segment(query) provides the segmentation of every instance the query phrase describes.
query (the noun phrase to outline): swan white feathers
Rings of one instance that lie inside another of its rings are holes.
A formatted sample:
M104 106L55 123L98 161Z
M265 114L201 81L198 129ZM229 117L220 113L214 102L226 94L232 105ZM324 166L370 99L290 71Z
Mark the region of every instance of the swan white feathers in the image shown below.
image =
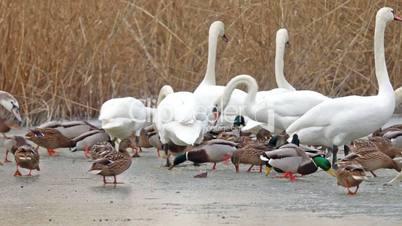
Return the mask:
M338 146L347 144L353 140L367 135L384 125L391 117L393 113L395 105L395 98L394 91L390 82L386 66L384 50L384 33L387 22L394 20L400 20L400 18L394 15L393 9L385 7L377 11L376 19L374 41L375 69L376 76L379 86L378 96L349 96L328 100L314 107L286 129L288 134L298 134L301 143L308 144L313 144L330 146L334 145Z

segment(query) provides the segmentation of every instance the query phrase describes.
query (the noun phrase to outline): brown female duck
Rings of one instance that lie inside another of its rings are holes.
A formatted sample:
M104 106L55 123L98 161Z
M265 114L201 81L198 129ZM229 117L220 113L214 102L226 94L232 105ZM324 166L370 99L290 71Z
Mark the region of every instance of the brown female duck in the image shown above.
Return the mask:
M89 171L91 173L103 176L103 180L104 184L112 183L106 181L106 176L113 176L114 178L113 184L117 184L116 176L124 172L130 167L132 162L132 158L127 151L127 149L131 144L131 140L125 139L120 142L118 151L111 152L103 157L95 161L92 165Z
M107 142L102 142L97 144L96 144L91 147L89 154L85 154L88 155L92 160L96 160L104 157L110 154L115 152L115 148L113 147L111 143Z
M93 125L86 121L69 121L65 122L55 121L50 121L39 126L39 128L50 128L58 130L64 136L70 139L72 139L81 135L82 134L91 130L99 130L99 128Z
M53 156L57 153L53 149L60 148L69 148L74 147L75 143L70 139L69 138L64 136L59 130L52 128L38 128L34 129L31 129L25 136L26 138L39 146L47 148L48 154L49 156Z
M22 121L20 114L20 112L19 105L17 101L12 95L7 92L3 91L0 91L0 133L3 133L3 136L6 137L5 134L7 132L12 128L15 127L19 127Z
M368 140L362 139L357 139L352 142L352 145L349 146L352 152L357 153L361 150L365 150L367 148L376 148L377 150L382 152L391 158L400 157L402 156L402 148L394 147L392 143L388 138L384 137L377 136L375 137L369 137Z
M99 142L106 141L110 141L110 137L106 134L104 130L100 129L95 130L95 129L87 131L81 134L74 138L70 138L63 135L58 129L52 128L35 128L37 129L32 129L24 136L29 140L33 142L39 146L46 148L49 156L53 156L57 153L53 149L62 148L75 148L71 151L82 149L87 150L83 153L87 153L92 145Z
M235 151L234 152L231 158L231 160L235 167L237 173L238 171L239 173L239 165L242 164L251 164L247 171L249 173L254 165L258 165L260 167L259 170L260 174L262 171L262 167L263 163L260 158L260 157L264 152L269 150L269 149L266 145L256 142L254 143L248 144L243 147L240 148Z
M376 147L365 147L367 148L362 148L356 153L351 153L345 157L342 161L345 162L357 163L361 165L367 171L373 171L375 170L384 168L389 169L394 169L399 172L401 171L401 165L387 155L380 151L378 151Z
M20 146L27 145L29 145L26 139L20 136L12 136L10 137L6 137L5 139L10 142L11 146L6 148L5 158L4 163L10 162L12 162L8 160L8 153L11 152L14 156L16 151Z
M338 168L336 172L337 184L346 188L347 188L348 193L346 194L350 195L354 195L358 192L359 186L363 181L367 179L363 166L358 163L355 163L346 161L342 161L338 163ZM352 187L356 187L356 190L353 192L349 189Z
M22 176L22 175L19 170L19 167L27 169L29 169L29 174L26 175L28 176L32 176L31 172L36 169L36 170L40 171L39 164L39 159L38 146L35 150L31 145L23 145L19 147L18 148L15 153L16 169L16 173L15 171L14 176Z

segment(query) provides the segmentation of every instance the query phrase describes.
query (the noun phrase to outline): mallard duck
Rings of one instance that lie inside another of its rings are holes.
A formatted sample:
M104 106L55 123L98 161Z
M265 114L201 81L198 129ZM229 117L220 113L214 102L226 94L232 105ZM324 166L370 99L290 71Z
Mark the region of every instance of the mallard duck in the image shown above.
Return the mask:
M95 161L92 165L89 171L91 173L103 176L103 181L105 185L110 183L117 184L116 176L122 173L128 169L131 165L132 161L131 157L127 151L127 148L131 145L131 141L128 139L123 139L120 143L118 152L114 151ZM107 176L114 176L114 182L107 182L106 179Z
M28 176L32 176L31 172L36 169L36 170L40 171L39 164L39 159L38 146L35 150L31 145L23 145L19 147L18 147L15 153L16 169L16 173L15 171L14 176L22 176L22 175L19 170L19 167L27 169L29 169L29 174L26 175Z
M209 162L213 163L213 170L217 169L216 168L216 163L228 160L231 158L233 153L236 149L237 144L232 142L224 140L216 139L206 142L205 144L192 148L192 150L176 156L174 160L173 165L168 169L170 170L174 167L186 161L191 161L195 163L204 163Z
M39 146L47 148L48 154L49 156L53 156L57 153L53 149L60 148L71 148L75 146L75 145L74 141L64 136L59 130L52 128L35 128L37 129L32 129L26 134L25 135L26 138Z
M92 130L99 130L99 128L86 121L68 121L64 122L56 121L51 121L40 125L38 128L50 128L58 130L64 136L70 139L72 139L81 135L82 134Z
M374 171L381 168L394 169L398 171L399 173L401 170L401 165L387 155L379 151L378 151L376 147L365 147L367 148L363 148L359 149L358 153L351 153L341 160L344 162L349 162L358 163L363 166L363 168L367 171Z
M50 156L54 156L56 153L54 149L61 148L73 148L71 151L84 150L84 154L87 153L92 145L104 141L110 141L110 137L106 134L104 130L94 128L81 134L76 137L72 138L67 137L62 134L59 129L51 128L36 128L31 130L24 136L29 140L42 147L47 148L48 154Z
M13 127L19 127L19 126L22 122L18 101L9 93L4 91L0 91L0 133L3 133L3 136L6 137L5 133L9 131Z
M272 137L272 135L270 131L263 128L262 128L257 132L256 137L259 142L265 142L269 141Z
M162 150L163 149L162 144L159 137L159 134L155 131L154 133L150 133L148 134L149 138L149 142L152 146L152 147L156 148L158 158L159 156L160 158L160 150Z
M8 160L8 153L11 152L14 156L15 154L15 153L18 148L19 147L23 145L28 145L28 144L27 140L20 136L10 136L12 137L7 137L5 138L8 144L6 146L5 144L6 150L4 162L6 163L12 161Z
M377 137L369 137L368 140L362 139L357 139L352 142L352 145L350 145L350 149L355 153L359 153L360 150L365 150L365 148L376 148L377 150L382 152L391 158L400 157L402 156L402 149L397 147L394 147L389 139L385 137L375 136Z
M111 153L115 152L115 150L111 143L107 142L102 142L92 146L88 154L87 152L86 155L90 157L92 160L96 160L102 158Z
M320 155L314 155L310 157L304 150L304 149L298 146L299 142L298 137L295 133L292 138L292 143L283 145L278 149L270 151L264 152L264 154L260 156L260 159L266 163L266 175L268 176L272 167L276 171L285 173L282 177L288 178L292 181L296 181L296 177L292 174L298 173L302 175L307 175L313 173L317 171L318 167L322 169L330 175L335 176L335 172L332 168L330 162L324 157Z
M261 161L260 157L263 153L269 149L266 145L258 143L253 143L255 144L248 144L245 146L236 150L233 154L231 158L231 160L235 167L237 173L238 171L239 173L239 165L242 164L252 164L246 172L250 172L253 166L256 165L260 166L259 171L261 174L262 170L262 166L263 162Z
M72 140L75 144L74 148L71 149L72 152L79 151L84 151L84 155L87 157L93 145L101 143L107 143L114 144L109 135L102 129L95 129L86 132L72 139Z
M346 188L347 188L348 193L346 194L351 195L355 195L357 192L359 188L360 183L367 179L363 166L358 163L354 163L346 161L345 161L338 163L338 168L336 172L337 184ZM356 189L354 192L350 191L351 186L352 187L356 187Z
M383 129L381 128L380 128L377 130L373 132L372 136L384 136L385 134L389 132L402 131L402 124L396 124L394 125L393 125Z

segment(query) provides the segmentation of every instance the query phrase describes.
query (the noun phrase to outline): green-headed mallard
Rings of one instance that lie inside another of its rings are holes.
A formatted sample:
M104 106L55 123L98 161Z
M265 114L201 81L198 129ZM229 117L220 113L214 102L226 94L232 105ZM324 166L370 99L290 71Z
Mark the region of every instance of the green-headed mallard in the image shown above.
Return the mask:
M215 139L208 142L202 145L194 147L191 151L186 151L186 152L175 157L173 165L168 169L171 169L176 166L186 161L191 161L195 163L204 163L209 162L214 163L212 170L216 170L216 163L228 160L231 158L233 153L236 149L237 144L226 140Z
M27 169L29 169L29 174L26 176L32 176L31 172L35 169L39 171L40 171L39 164L39 159L38 146L35 150L31 145L23 145L19 147L18 147L15 153L16 169L16 173L15 171L14 176L22 176L22 175L19 171L19 167Z
M335 172L332 168L330 162L326 158L321 155L315 155L311 157L300 147L298 146L299 142L297 135L295 134L292 139L292 143L283 145L278 149L271 151L264 152L260 157L262 161L266 162L266 175L269 175L272 167L274 170L280 172L285 172L284 177L289 178L292 182L297 178L292 174L297 173L303 175L307 175L316 172L318 168L322 169L332 176L335 176Z

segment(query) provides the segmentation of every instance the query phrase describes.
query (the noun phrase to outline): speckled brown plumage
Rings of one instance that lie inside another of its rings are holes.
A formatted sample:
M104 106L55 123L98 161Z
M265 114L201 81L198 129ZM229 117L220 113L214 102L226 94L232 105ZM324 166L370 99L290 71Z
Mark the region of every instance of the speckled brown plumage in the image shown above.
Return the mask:
M50 156L55 154L54 150L52 149L61 148L70 148L75 146L75 142L68 138L64 136L61 132L56 129L52 128L37 128L29 131L25 136L26 138L39 146L43 147L48 149L48 153Z
M116 151L115 150L114 147L108 142L101 142L103 143L96 144L91 147L90 151L90 155L89 155L92 160L96 160L102 158L111 153Z
M349 195L353 195L356 194L360 184L366 179L366 175L363 166L357 163L348 161L341 161L343 162L339 162L337 171L336 172L337 184L346 188L347 188L348 192ZM353 192L349 191L351 187L356 187L356 190Z
M14 156L16 151L20 146L27 145L29 145L26 139L20 136L13 136L9 137L4 138L8 140L12 143L11 144L13 145L6 150L4 162L12 162L8 160L8 153L11 152Z
M358 152L356 153L352 153L346 156L345 157L345 158L341 160L344 162L357 163L363 166L363 168L367 171L372 171L383 168L391 169L395 169L399 172L401 171L401 167L400 164L395 161L387 155L379 151L378 151L376 147L367 147L365 148L360 148Z
M119 147L119 151L111 152L103 157L95 161L92 165L89 171L96 174L103 176L103 180L106 185L108 183L105 177L110 176L114 176L114 184L116 184L116 176L122 173L128 169L131 165L132 161L131 157L127 151L128 146L130 145L130 141L126 139L121 142Z
M256 165L261 166L259 171L261 174L262 170L262 164L263 164L260 158L260 154L261 155L266 151L268 151L268 149L265 145L253 144L249 144L237 150L232 154L231 160L234 165L236 169L236 172L239 172L239 164L251 164L250 168L246 171L250 172L253 166Z
M388 138L376 136L377 137L371 137L367 140L363 139L357 139L353 141L351 145L349 145L350 150L355 153L359 153L362 149L363 151L369 148L375 148L385 154L391 158L400 157L402 156L402 149L397 147L393 146L391 141Z
M31 171L36 169L36 170L40 171L39 164L39 158L38 148L34 149L31 145L22 145L16 150L15 155L16 166L17 168L15 173L14 176L21 176L21 174L19 171L19 167L25 168L30 170L28 175L26 176L31 176Z

